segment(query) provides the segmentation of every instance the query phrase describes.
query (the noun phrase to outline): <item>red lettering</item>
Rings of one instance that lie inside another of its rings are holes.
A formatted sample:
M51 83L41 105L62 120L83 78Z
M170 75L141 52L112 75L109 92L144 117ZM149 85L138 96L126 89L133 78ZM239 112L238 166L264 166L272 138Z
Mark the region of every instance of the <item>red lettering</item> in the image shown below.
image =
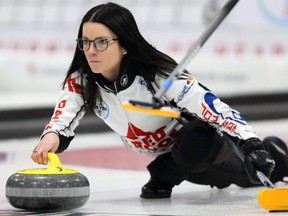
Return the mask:
M52 119L59 119L59 117L62 113L62 111L60 110L56 110Z
M71 78L71 76L70 76L67 81L68 89L70 92L74 92L78 94L82 93L81 92L81 88L80 85L76 83L76 78Z
M59 102L57 106L58 109L56 109L53 117L51 118L54 119L59 119L59 117L62 113L62 110L61 109L65 108L67 100L63 100Z
M227 120L223 123L223 125L222 126L228 130L232 132L236 130L237 129L237 125L233 122L231 122Z
M210 122L215 123L218 121L219 116L215 115L213 115L213 113L209 110L208 110L206 106L202 103L203 104L201 104L203 108L202 115L204 118Z
M67 100L63 100L59 102L61 103L58 104L58 108L62 109L63 108L67 105L66 104Z
M161 128L160 128L153 133L151 132L145 133L146 137L142 140L145 145L144 148L147 149L153 150L155 148L151 149L151 146L154 146L158 144L156 143L165 137L165 131L163 130L165 127L165 126Z
M48 130L52 128L52 126L48 124L47 126L46 124L45 130Z
M152 133L152 135L156 142L157 141L158 141L164 138L165 136L165 131L164 130L165 126L161 128L159 128L159 129L154 132L156 133Z
M132 132L131 135L128 130L128 133L129 137L128 136L126 137L131 139L131 143L135 148L148 150L148 151L152 152L156 152L160 150L162 148L164 148L170 144L172 140L172 137L174 137L176 133L176 129L171 132L170 131L169 137L166 137L166 133L164 129L167 127L165 126L164 126L158 129L154 132L146 132L139 129L132 124L128 127L132 128L134 133L137 132L136 135L138 136L132 136Z
M167 147L165 146L169 145L172 139L171 138L167 138L162 140L161 140L158 145L160 148Z
M145 145L145 148L147 148L151 145L155 144L155 140L151 138L154 138L150 135L149 137L148 135L142 140Z
M237 126L235 123L231 122L230 122L227 128L227 129L231 131L235 131Z
M203 108L202 115L203 116L204 116L204 112L208 109L206 107L203 103L201 104Z

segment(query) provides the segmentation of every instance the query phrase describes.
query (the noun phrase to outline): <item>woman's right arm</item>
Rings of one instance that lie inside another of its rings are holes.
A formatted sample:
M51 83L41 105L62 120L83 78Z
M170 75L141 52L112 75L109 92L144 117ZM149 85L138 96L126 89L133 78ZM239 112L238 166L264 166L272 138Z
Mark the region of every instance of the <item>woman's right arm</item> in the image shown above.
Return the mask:
M54 152L59 153L65 150L69 145L71 141L75 136L74 131L78 125L85 113L85 107L83 99L80 88L80 77L78 73L75 73L70 76L61 92L59 102L55 105L54 113L50 121L46 126L42 134L41 139L35 147L31 156L32 160L39 164L47 164L47 152Z

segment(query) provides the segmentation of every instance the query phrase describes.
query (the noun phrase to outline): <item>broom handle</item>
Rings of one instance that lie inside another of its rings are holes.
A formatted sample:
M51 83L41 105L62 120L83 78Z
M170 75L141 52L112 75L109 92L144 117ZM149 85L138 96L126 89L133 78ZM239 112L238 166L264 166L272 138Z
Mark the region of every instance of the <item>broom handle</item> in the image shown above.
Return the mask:
M205 43L215 30L230 12L238 2L240 0L229 0L222 8L215 17L207 28L198 39L190 48L184 57L174 70L172 72L170 75L160 87L153 97L154 101L159 102L161 97L163 97L165 92L170 88L173 82L177 79L179 75L183 73L186 67L189 63L196 55Z
M271 189L276 188L275 186L269 179L265 174L258 170L256 170L256 172L257 176L262 183L266 188Z

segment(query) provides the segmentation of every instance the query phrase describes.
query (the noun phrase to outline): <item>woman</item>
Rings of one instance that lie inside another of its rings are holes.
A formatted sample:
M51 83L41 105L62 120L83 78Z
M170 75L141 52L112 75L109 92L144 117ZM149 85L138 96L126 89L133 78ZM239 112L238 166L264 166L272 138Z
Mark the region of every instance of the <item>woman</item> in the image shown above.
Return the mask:
M122 102L129 100L139 100L149 102L159 86L177 65L173 59L154 48L141 35L132 14L126 9L114 3L107 3L95 7L89 10L83 18L79 30L75 54L64 82L60 99L50 122L45 128L40 141L33 151L31 158L38 164L47 164L47 152L60 153L66 149L74 136L74 131L87 108L91 109L122 138L125 145L131 149L156 157L147 167L152 178L142 187L141 198L167 198L171 196L172 188L185 180L195 183L209 185L224 188L233 183L243 187L247 187L259 183L255 170L260 170L270 177L272 170L271 181L276 182L282 180L287 174L287 148L284 142L275 137L267 138L262 142L237 111L233 110L186 72L179 80L175 81L163 100L182 112L182 119L176 119L127 111L122 108ZM245 156L245 164L241 161L234 150L223 137L222 133L227 134L229 138ZM275 143L284 150L284 154L277 150ZM271 155L275 158L276 162L272 159Z

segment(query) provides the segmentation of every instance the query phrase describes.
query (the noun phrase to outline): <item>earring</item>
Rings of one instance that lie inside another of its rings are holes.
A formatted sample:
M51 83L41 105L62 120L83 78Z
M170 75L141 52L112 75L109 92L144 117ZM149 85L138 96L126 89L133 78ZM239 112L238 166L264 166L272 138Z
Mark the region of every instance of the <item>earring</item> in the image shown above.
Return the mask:
M127 51L124 51L123 54L126 55L127 53Z

